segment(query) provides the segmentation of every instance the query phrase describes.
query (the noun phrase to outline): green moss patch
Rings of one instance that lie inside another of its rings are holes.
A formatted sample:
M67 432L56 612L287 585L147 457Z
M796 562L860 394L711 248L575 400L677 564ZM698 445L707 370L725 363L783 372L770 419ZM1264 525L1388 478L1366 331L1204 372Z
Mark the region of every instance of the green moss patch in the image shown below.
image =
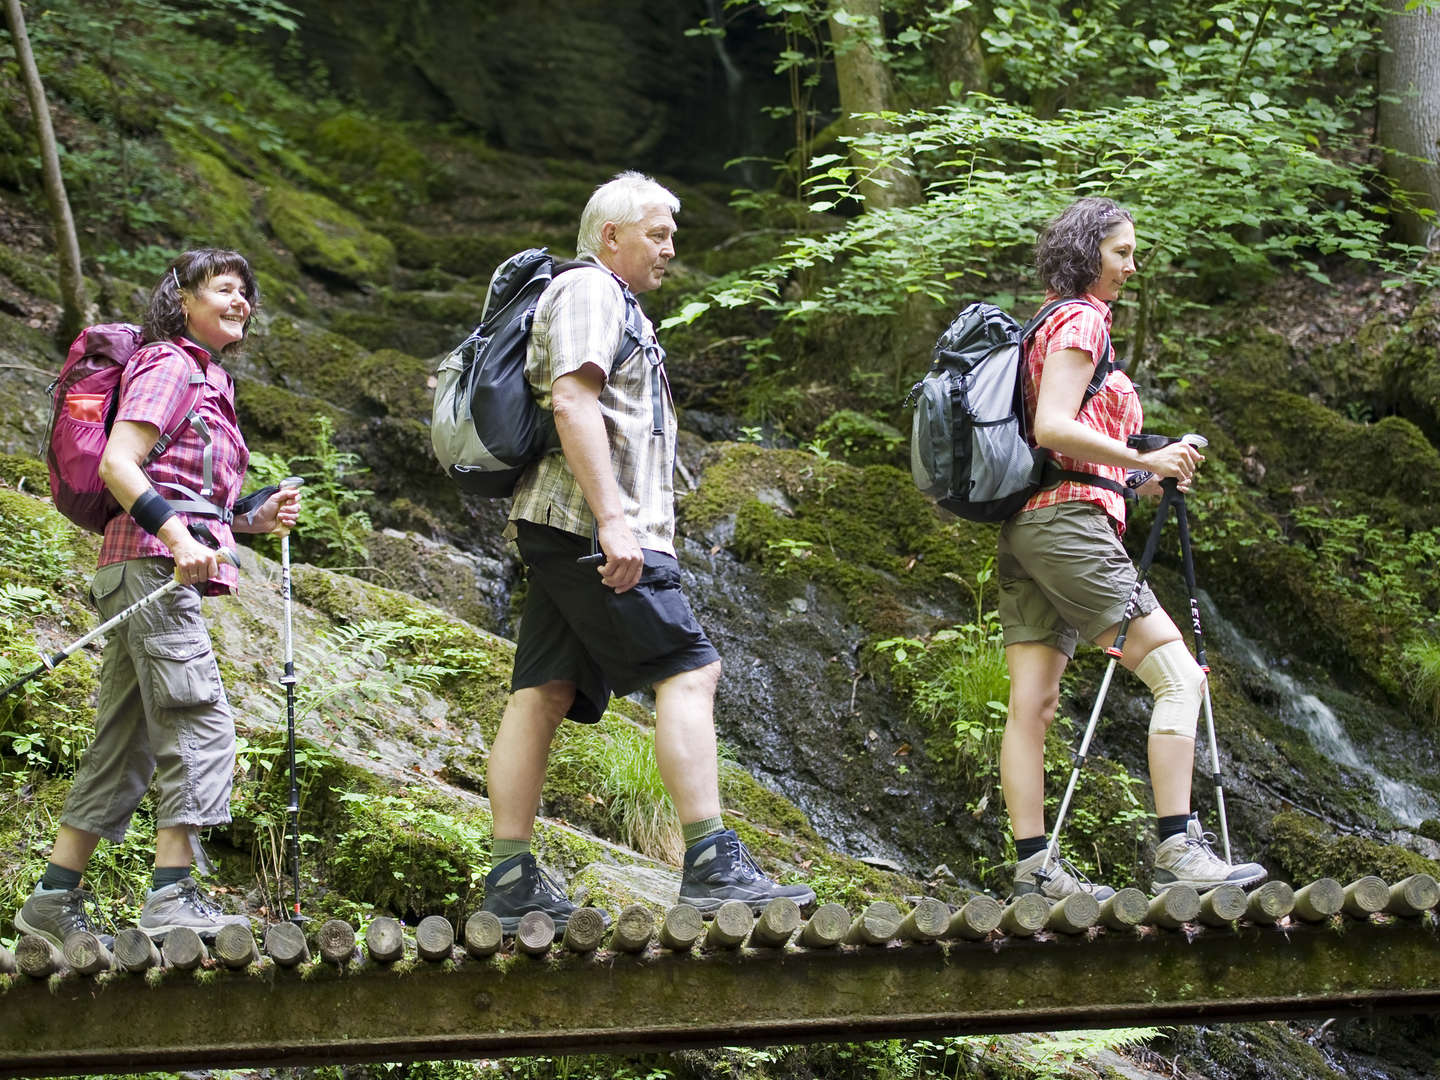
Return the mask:
M275 183L267 191L264 204L269 223L276 237L303 266L356 284L387 280L395 261L395 248L389 240L368 228L359 217L324 196Z
M1276 815L1271 822L1272 836L1267 851L1267 859L1279 878L1299 885L1324 877L1333 877L1344 885L1370 873L1392 884L1417 872L1440 878L1440 864L1405 849L1387 845L1359 835L1338 835L1316 819L1296 811L1287 811Z

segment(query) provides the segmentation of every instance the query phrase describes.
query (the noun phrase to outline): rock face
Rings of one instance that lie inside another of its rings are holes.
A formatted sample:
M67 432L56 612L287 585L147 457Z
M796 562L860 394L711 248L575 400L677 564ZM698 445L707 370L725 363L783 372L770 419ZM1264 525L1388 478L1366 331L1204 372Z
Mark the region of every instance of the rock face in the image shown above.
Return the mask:
M445 122L458 120L481 133L492 144L520 153L607 163L689 177L719 174L729 158L758 152L755 138L761 94L775 92L769 72L776 46L746 47L760 32L743 16L729 31L728 42L684 33L718 14L719 0L681 0L660 4L638 0L557 0L547 4L543 20L526 0L497 0L481 5L460 0L420 0L402 5L376 0L309 3L299 34L339 81L384 107ZM783 139L782 125L763 125Z

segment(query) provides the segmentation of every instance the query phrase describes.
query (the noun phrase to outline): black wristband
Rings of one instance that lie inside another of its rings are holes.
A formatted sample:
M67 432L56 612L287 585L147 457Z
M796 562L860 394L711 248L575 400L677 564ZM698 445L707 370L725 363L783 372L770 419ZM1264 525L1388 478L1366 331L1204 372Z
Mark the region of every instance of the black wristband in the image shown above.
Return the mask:
M130 510L130 515L141 528L152 535L158 536L159 529L175 514L174 508L151 486L135 500Z

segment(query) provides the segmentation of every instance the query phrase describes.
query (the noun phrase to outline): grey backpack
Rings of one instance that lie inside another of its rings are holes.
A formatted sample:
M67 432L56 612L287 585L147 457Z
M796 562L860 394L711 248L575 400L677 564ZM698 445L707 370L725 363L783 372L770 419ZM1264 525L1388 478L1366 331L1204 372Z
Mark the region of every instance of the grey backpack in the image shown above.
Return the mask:
M1123 485L1089 473L1060 469L1044 450L1029 446L1022 381L1025 345L1038 326L1062 305L1084 301L1063 298L1044 305L1024 327L991 303L974 303L962 310L937 340L930 372L913 387L904 404L915 406L911 442L911 472L918 489L958 516L972 521L1000 522L1015 514L1039 488L1070 479L1125 494ZM1082 399L1081 409L1099 391L1112 368L1107 334L1099 363Z
M521 474L539 457L559 448L552 414L538 405L523 372L537 302L556 276L576 269L597 267L591 262L557 260L543 248L525 250L504 261L493 273L479 326L439 365L431 424L432 446L442 467L466 492L489 497L511 496ZM611 362L611 370L641 347L642 316L635 297L625 288L626 325L620 348Z

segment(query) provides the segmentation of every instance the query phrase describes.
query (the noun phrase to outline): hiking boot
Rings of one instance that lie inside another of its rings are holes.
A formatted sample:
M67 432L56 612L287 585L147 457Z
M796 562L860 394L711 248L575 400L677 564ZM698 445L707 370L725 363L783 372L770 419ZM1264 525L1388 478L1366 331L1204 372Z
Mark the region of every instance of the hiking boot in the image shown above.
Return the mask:
M38 936L63 949L65 939L72 933L83 931L93 932L107 949L113 946L113 935L101 934L85 909L88 905L93 909L94 901L90 893L77 888L73 890L48 890L38 889L30 895L14 919L15 927L22 933Z
M250 928L251 922L247 916L227 914L214 900L201 890L193 877L188 877L150 893L143 906L137 927L158 943L162 941L170 931L183 927L191 928L204 940L211 941L225 925L235 924Z
M1053 903L1077 892L1088 892L1100 903L1115 895L1115 890L1111 887L1092 883L1066 859L1055 859L1048 869L1043 869L1047 848L1016 863L1012 893L1013 897L1034 893Z
M1210 846L1215 834L1203 831L1197 815L1191 814L1184 833L1172 835L1160 843L1155 851L1152 890L1157 894L1177 884L1188 885L1202 893L1222 884L1232 884L1247 888L1263 882L1269 873L1258 863L1231 864L1219 857Z
M551 917L558 937L563 933L577 907L566 895L562 884L544 871L529 852L505 860L491 870L485 880L485 894L481 909L497 915L504 935L515 935L523 915L533 911L543 911ZM602 911L606 927L610 924L609 915Z
M806 885L780 885L766 876L733 830L723 830L703 838L686 850L679 901L696 907L703 916L711 916L728 900L744 901L756 915L772 900L782 897L789 898L802 908L815 902L815 892Z

